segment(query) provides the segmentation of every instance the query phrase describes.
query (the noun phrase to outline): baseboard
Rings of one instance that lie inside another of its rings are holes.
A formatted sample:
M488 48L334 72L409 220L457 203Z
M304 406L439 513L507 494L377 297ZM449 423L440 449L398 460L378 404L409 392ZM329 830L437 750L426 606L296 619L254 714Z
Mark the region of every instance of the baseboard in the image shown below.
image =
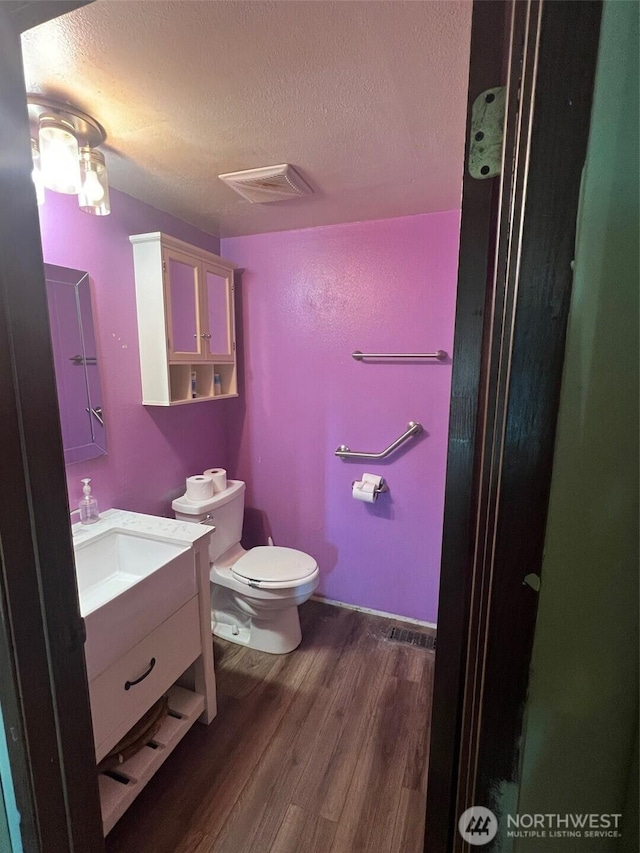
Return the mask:
M329 599L318 595L312 595L311 598L322 603L370 614L426 627L437 630L437 623L426 621L416 619L370 608L363 607Z

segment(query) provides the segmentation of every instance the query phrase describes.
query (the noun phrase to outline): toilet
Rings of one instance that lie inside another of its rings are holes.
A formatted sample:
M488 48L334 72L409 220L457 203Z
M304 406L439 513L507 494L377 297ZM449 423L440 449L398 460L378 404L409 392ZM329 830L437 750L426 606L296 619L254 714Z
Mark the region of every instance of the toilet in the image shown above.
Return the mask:
M215 531L211 537L209 553L210 561L212 632L218 637L261 651L277 654L291 652L302 640L298 606L308 600L319 584L319 571L316 561L306 553L290 548L274 546L259 546L246 551L240 544L244 511L245 482L229 479L226 489L203 501L189 500L184 496L171 502L176 519L215 526Z

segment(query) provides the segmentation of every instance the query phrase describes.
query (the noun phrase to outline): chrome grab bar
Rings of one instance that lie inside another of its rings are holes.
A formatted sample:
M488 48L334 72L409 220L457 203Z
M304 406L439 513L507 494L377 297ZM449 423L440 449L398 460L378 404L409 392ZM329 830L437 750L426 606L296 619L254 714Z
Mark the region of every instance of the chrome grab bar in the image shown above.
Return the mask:
M85 357L81 355L75 355L68 358L75 365L97 365L97 357Z
M100 424L100 425L104 426L104 420L103 411L102 407L87 407L86 411L95 417L95 418Z
M448 356L446 351L441 350L431 353L364 353L357 350L352 353L353 360L361 361L364 359L382 359L386 360L393 359L435 359L441 361L445 360Z
M388 456L410 438L420 434L423 430L422 425L418 422L410 421L406 431L383 451L376 453L371 453L351 451L348 446L341 445L335 450L335 455L343 459L363 458L376 460L385 458Z

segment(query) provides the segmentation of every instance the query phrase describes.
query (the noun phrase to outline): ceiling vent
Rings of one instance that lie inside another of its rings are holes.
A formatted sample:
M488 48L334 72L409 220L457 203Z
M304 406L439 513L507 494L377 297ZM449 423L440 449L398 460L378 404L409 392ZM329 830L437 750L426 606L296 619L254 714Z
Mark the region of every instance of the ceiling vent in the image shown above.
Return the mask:
M251 203L266 203L290 199L311 194L313 191L291 165L287 164L253 169L219 175L218 177L244 198Z

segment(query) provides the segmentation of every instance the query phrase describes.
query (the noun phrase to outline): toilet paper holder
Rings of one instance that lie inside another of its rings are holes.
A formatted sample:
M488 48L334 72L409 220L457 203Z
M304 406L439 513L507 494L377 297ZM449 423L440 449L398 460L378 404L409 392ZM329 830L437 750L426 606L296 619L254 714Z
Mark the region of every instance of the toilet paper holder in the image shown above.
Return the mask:
M382 493L388 492L389 490L388 486L383 477L379 486L374 486L374 493L376 496ZM352 483L352 488L360 481L354 480Z

